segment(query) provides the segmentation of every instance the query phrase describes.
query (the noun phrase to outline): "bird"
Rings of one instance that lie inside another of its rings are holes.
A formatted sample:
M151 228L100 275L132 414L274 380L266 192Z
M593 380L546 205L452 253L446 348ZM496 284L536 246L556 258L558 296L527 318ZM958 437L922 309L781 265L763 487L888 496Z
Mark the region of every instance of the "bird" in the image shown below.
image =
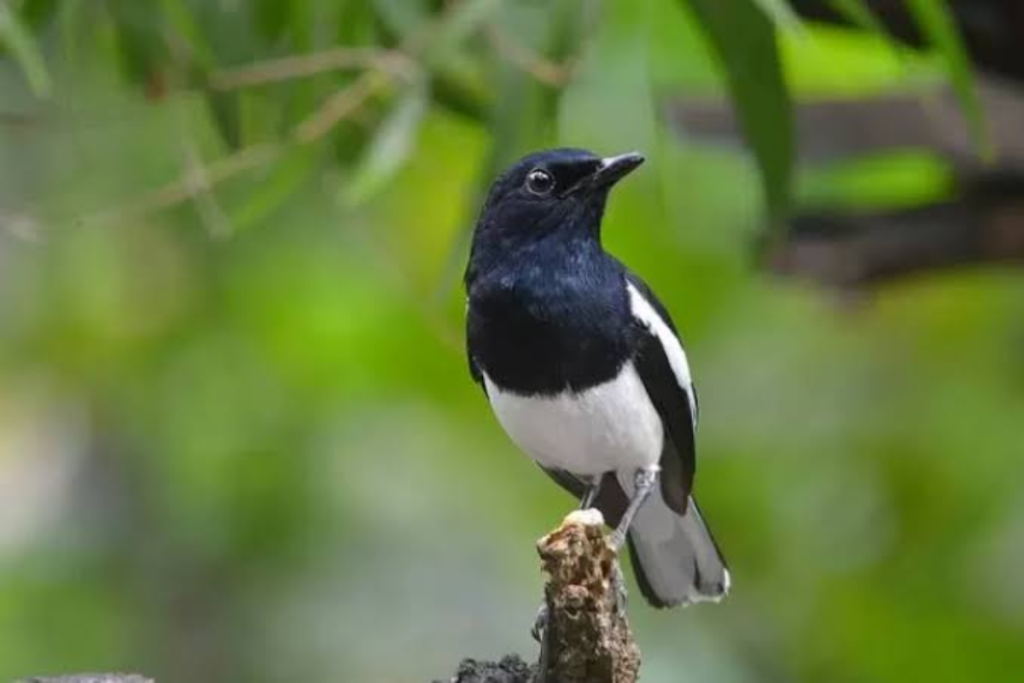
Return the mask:
M672 318L648 285L601 245L601 225L611 188L645 161L636 151L605 158L585 149L559 148L530 153L499 175L491 186L475 225L464 281L467 296L466 347L471 376L483 389L495 417L509 437L557 483L580 500L581 509L598 508L612 531L609 541L617 552L627 545L639 589L648 603L659 609L721 599L730 589L730 571L693 498L698 401L685 351Z

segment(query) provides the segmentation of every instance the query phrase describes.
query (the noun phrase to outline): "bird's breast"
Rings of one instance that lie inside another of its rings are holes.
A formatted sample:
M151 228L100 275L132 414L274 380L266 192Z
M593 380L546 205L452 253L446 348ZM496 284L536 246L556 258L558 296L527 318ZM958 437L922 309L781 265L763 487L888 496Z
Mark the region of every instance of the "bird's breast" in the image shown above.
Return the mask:
M549 280L540 285L529 282L498 283L471 296L467 324L469 350L475 361L498 385L524 395L555 395L567 389L581 391L615 378L631 355L631 321L627 300L622 292L599 286Z
M616 470L630 471L657 463L662 450L663 428L661 420L632 362L627 362L612 379L580 392L568 390L552 396L523 395L499 386L485 371L484 378L489 400L496 417L513 442L544 467L561 469L579 475L593 475Z

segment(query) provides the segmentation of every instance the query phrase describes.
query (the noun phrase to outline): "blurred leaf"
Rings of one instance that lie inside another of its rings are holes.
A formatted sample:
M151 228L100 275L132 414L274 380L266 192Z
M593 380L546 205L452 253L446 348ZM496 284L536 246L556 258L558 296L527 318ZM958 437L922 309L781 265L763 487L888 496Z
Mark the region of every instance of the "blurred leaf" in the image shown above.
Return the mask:
M3 2L0 5L0 47L6 50L20 66L27 82L36 96L45 97L51 93L52 82L42 55L32 35L9 3Z
M24 24L36 30L40 29L52 19L58 6L58 0L28 0L22 3L20 10L20 15Z
M829 4L855 26L869 33L887 36L888 32L872 10L863 0L829 0Z
M232 92L210 92L206 98L206 102L212 116L214 123L224 142L232 149L237 149L243 145L242 130L242 113L239 94Z
M913 15L922 33L933 47L939 51L945 63L946 71L963 109L976 145L984 158L991 158L993 152L992 143L976 86L969 58L949 8L940 0L907 0L907 7Z
M112 0L108 5L115 24L119 62L126 78L133 84L142 85L149 91L156 95L161 94L166 76L163 72L170 60L166 41L160 29L160 24L152 20L151 11L133 0Z
M339 4L337 16L337 40L339 44L353 46L374 45L378 38L378 32L377 18L374 13L374 5L363 0L342 0Z
M823 168L810 170L800 174L798 194L801 207L814 209L839 207L857 210L887 210L917 207L947 200L956 189L956 178L948 163L931 152L909 149L862 156Z
M228 209L230 222L239 230L247 228L263 220L285 204L308 179L316 168L319 157L318 151L313 146L296 146L274 166L266 180L248 194L245 201L238 206Z
M434 102L439 106L451 112L481 123L485 122L493 99L493 93L489 90L445 72L438 72L431 75L431 89L433 93Z
M478 26L489 17L492 12L500 6L500 0L465 0L446 13L443 22L430 37L430 42L426 49L425 60L429 63L434 63L451 57Z
M372 0L372 5L384 27L390 32L398 36L403 36L425 22L429 16L427 3L422 0Z
M854 26L867 33L882 38L893 54L900 62L905 64L907 60L905 52L901 49L901 45L895 40L885 26L878 18L870 6L863 0L830 0L831 6L842 15Z
M414 149L416 137L429 103L429 91L424 83L409 88L402 94L392 110L377 129L373 139L353 174L349 183L342 191L341 197L346 204L353 205L364 201L381 188L404 164Z
M184 0L160 0L161 10L167 19L169 27L188 47L190 51L190 57L204 70L212 69L216 64L214 54L189 8Z
M272 142L277 136L277 131L280 125L280 109L274 99L261 92L243 90L238 93L240 139L243 146L263 142Z
M289 27L289 21L294 11L305 16L305 6L308 5L308 0L293 0L289 2L283 2L279 0L254 0L252 10L252 20L257 33L265 39L274 42L280 39Z
M780 226L789 203L794 162L794 134L791 101L783 74L773 26L769 17L749 0L688 0L720 60L737 114L761 171L766 201L772 221Z
M799 28L802 24L801 20L795 13L787 0L753 0L762 11L771 18L776 25L785 29L792 29Z

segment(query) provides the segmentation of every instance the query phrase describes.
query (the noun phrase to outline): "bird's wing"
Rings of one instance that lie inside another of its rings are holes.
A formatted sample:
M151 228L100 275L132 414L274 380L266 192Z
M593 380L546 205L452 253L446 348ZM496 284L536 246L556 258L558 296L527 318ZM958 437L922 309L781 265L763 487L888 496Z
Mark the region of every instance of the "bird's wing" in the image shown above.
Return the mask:
M472 378L475 382L481 385L486 393L482 373L473 356L467 347L467 356L469 371Z
M474 357L470 345L470 335L469 331L471 311L467 300L466 311L466 332L465 336L466 342L466 353L470 375L475 382L480 385L486 395L486 387L483 378L483 374Z
M666 438L660 462L662 490L667 504L681 514L685 514L696 468L695 439L698 411L697 399L685 352L666 309L641 279L627 271L626 280L632 313L641 329L638 350L634 360L635 367L664 425Z

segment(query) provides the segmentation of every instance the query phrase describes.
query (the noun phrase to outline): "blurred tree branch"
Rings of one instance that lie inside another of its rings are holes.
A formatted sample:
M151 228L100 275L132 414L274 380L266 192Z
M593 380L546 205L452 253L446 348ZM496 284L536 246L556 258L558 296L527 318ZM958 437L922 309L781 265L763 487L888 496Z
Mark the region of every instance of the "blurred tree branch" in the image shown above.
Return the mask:
M489 24L486 28L486 35L498 54L542 83L554 87L563 87L572 79L576 69L576 57L571 57L560 63L549 60L517 42L497 25Z
M926 272L982 264L1024 265L1024 174L991 172L972 177L953 200L908 209L858 214L811 212L796 216L785 240L771 247L766 255L768 266L775 272L813 281L829 287L856 290Z
M513 41L492 25L479 25L485 14L471 2L449 2L439 14L412 30L393 48L339 47L303 55L293 55L213 71L200 85L212 92L223 92L299 79L338 70L362 70L355 79L329 96L279 141L246 146L205 165L196 154L188 154L182 176L128 204L98 211L76 222L115 224L146 216L204 196L199 210L208 215L217 215L209 201L212 190L218 185L245 173L271 164L293 145L307 145L320 141L345 120L355 116L377 96L387 93L398 83L414 84L420 81L444 53L438 43L441 36L461 41L479 28L484 31L495 51L539 81L551 86L564 85L573 72L571 59L563 64L550 62ZM437 85L449 93L451 84L442 78Z
M1024 264L1024 143L1020 133L1024 112L1024 62L1019 55L983 47L983 33L995 31L1004 41L1008 34L1024 35L1024 13L1003 3L982 2L972 9L964 3L951 3L978 66L1001 78L981 74L976 81L995 151L995 163L979 159L954 94L948 89L891 94L865 99L805 101L796 105L798 159L803 165L820 166L854 159L861 155L912 148L931 152L950 167L955 182L950 196L911 208L856 209L840 206L799 210L783 237L761 243L763 264L775 272L812 281L827 287L856 290L919 274L976 264ZM739 147L742 143L738 123L726 102L678 101L669 104L669 117L689 136ZM870 2L882 23L899 39L918 46L921 38L911 30L908 16L893 7L901 3ZM795 8L807 17L842 23L841 18L818 2L795 2ZM983 12L1000 27L979 21Z
M189 168L176 180L145 194L131 203L100 211L82 218L79 222L91 224L114 225L141 218L172 207L193 198L197 192L207 192L217 185L248 171L267 165L279 156L283 150L282 144L261 144L244 148L205 165L200 169L196 167Z
M367 48L338 47L323 51L300 55L292 55L214 71L207 79L206 86L214 90L229 90L266 85L278 82L313 76L327 72L345 70L375 70L387 72L400 76L409 77L418 68L408 55L399 50Z

